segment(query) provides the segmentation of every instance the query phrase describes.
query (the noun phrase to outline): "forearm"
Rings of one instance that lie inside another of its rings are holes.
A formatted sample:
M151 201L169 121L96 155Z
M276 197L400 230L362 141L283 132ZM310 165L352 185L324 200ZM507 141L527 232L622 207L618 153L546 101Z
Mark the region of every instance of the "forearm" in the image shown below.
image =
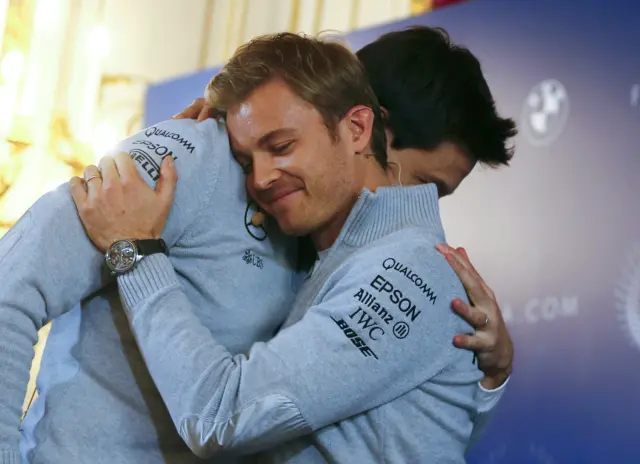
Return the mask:
M182 291L170 261L163 255L153 255L142 260L135 270L118 278L121 296L129 314L132 328L148 368L181 436L193 452L200 457L208 457L224 451L248 453L259 451L309 432L309 428L292 401L277 391L277 376L271 372L285 372L286 368L278 358L267 353L232 356L201 323L191 308L191 304Z
M1 463L18 464L20 436L19 427L23 403L29 378L29 369L33 356L33 346L37 340L37 332L32 322L28 318L17 315L11 315L11 325L6 324L9 315L8 310L0 309L0 368L2 372L0 376L0 449Z
M74 304L101 286L101 256L86 237L82 226L76 215L74 205L64 185L57 190L42 197L0 241L0 281L2 285L0 298L0 449L18 454L20 440L19 423L38 331L45 323L72 308Z
M344 332L354 308L355 294L362 288L377 283L379 262L345 266L319 301L312 303L302 319L278 333L275 338L266 343L255 343L247 355L232 356L199 321L183 292L167 257L158 253L142 260L134 271L118 278L123 303L128 310L132 327L148 368L181 436L198 456L207 457L223 450L251 452L270 447L387 403L422 384L446 366L455 349L447 343L450 335L441 329L449 324L450 315L445 311L425 311L413 326L410 343L392 336L377 338L374 345L355 344ZM401 291L416 299L421 296L411 283L402 282ZM474 368L462 374L470 383L477 382L479 376ZM422 274L428 277L430 268Z

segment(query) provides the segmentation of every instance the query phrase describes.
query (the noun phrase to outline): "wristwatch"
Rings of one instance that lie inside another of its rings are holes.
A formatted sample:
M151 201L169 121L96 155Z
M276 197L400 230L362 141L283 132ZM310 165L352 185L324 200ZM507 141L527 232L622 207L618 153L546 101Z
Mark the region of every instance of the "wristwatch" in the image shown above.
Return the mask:
M161 239L134 240L122 239L114 242L108 249L105 254L105 263L111 274L115 276L123 274L133 269L140 260L146 256L158 253L169 254L165 241Z

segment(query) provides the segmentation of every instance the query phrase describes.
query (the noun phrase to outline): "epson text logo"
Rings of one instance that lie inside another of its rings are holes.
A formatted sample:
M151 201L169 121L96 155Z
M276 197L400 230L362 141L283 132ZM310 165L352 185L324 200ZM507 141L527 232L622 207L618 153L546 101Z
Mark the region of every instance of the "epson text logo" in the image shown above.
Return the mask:
M153 136L163 137L171 139L182 145L189 153L193 153L195 146L193 143L183 137L181 134L169 132L169 131L159 129L155 127L150 127L145 132L146 137L149 138Z

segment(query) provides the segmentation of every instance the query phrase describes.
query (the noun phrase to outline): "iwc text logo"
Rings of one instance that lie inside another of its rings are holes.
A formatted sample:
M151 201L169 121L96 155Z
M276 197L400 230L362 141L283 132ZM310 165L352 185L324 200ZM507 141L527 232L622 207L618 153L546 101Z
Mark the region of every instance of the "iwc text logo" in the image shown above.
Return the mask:
M548 79L539 83L531 89L523 106L521 118L521 125L530 143L537 146L549 145L556 140L564 129L569 115L569 101L567 91L562 83L554 79Z
M615 291L615 295L619 313L618 316L622 325L633 344L640 350L640 242L633 245L626 258L621 277Z

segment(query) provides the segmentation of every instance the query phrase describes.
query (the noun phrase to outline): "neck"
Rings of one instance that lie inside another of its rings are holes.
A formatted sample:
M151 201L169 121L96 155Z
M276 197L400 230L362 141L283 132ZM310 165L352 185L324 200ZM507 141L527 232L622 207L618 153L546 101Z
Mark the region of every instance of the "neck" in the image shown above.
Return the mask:
M337 238L353 207L359 198L359 195L350 197L345 207L341 209L323 226L310 234L312 240L317 251L323 251L331 247Z
M317 251L323 251L331 247L337 238L341 231L354 206L365 188L373 192L379 187L392 186L387 171L379 165L377 161L365 158L362 162L357 165L353 171L359 174L355 179L351 194L347 196L341 207L326 224L310 234Z

